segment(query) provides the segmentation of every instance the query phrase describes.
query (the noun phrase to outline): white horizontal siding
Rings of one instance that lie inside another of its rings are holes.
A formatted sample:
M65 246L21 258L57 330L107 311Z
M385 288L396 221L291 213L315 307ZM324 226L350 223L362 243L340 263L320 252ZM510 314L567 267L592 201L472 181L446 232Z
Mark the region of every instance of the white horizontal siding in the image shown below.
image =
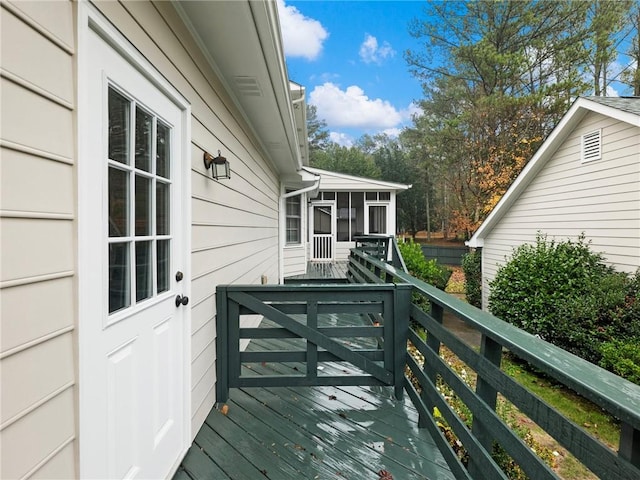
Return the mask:
M335 242L335 255L334 259L337 261L344 261L348 260L350 254L350 250L355 247L355 242Z
M288 246L284 248L284 277L305 274L307 262L306 255L306 250L304 244L299 246Z
M192 363L192 434L196 434L214 401L213 387L215 380L215 351L212 346L215 336L215 287L223 283L259 283L263 274L272 282L278 282L278 212L280 184L274 169L264 158L242 117L224 91L221 84L171 5L167 3L130 2L124 5L108 2L96 5L187 100L192 108L191 182L192 186L192 283L191 287ZM216 155L218 150L229 160L232 172L230 180L214 181L204 168L202 157L204 150Z
M71 327L74 316L75 301L73 279L70 275L59 279L26 284L3 289L0 305L0 350L4 356L12 351L27 348L33 342L43 341Z
M545 233L549 239L564 240L568 238L577 239L583 232L593 251L602 253L606 261L620 271L633 272L640 267L640 128L594 113L589 113L542 169L485 239L483 251L483 305L487 307L489 292L488 283L494 278L499 265L505 264L505 258L510 258L515 247L524 243L534 243L537 232ZM580 163L580 141L581 135L596 128L602 128L602 160Z
M3 429L0 445L0 456L2 460L0 471L0 478L7 479L27 478L41 468L46 468L49 460L54 459L60 451L64 449L74 441L75 432L74 423L74 398L73 389L67 389L40 406L25 416ZM51 478L56 477L70 479L76 477L74 464L63 463L59 466L66 469L51 474Z
M28 26L22 19L15 15L7 12L0 17L0 26L1 48L3 69L10 73L12 77L22 79L30 88L49 93L53 98L68 105L73 105L74 84L68 81L73 71L73 56L67 51L63 50L40 32ZM15 48L15 45L26 46L30 51L28 55L23 55L23 48ZM67 15L70 20L71 15Z
M0 169L2 173L0 177L0 204L3 211L20 212L33 215L39 213L47 215L56 214L70 217L74 215L74 166L10 149L2 148L0 152ZM59 193L53 197L45 193L51 189L51 185L55 185Z
M76 324L75 251L76 240L75 215L75 79L75 20L73 2L3 2L0 8L0 46L2 106L1 119L0 231L2 248L0 255L0 328L2 332L0 348L0 373L2 384L0 418L0 478L76 478L75 438L76 426L74 329Z

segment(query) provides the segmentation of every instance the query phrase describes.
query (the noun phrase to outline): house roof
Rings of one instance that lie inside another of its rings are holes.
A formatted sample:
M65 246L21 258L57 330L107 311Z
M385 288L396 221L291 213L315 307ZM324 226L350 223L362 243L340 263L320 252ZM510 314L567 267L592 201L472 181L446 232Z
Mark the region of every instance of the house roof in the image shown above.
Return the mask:
M265 1L236 0L220 2L174 2L175 7L198 42L213 69L217 74L259 143L257 147L263 150L281 176L294 175L307 161L307 135L305 114L296 114L294 110L307 110L304 101L304 90L300 85L289 83L277 10L277 2Z
M409 189L413 185L410 185L386 181L355 176L316 168L310 167L304 167L303 170L316 175L320 175L321 179L320 186L320 190L323 190L322 181L322 177L331 177L345 180L354 184L358 184L360 189L365 190L388 190L403 191ZM352 185L348 187L345 187L345 191L354 189ZM336 188L331 187L333 191Z
M527 187L568 136L572 132L588 112L595 112L640 127L640 97L581 97L576 100L568 111L544 142L482 224L466 244L471 247L482 247L486 237Z

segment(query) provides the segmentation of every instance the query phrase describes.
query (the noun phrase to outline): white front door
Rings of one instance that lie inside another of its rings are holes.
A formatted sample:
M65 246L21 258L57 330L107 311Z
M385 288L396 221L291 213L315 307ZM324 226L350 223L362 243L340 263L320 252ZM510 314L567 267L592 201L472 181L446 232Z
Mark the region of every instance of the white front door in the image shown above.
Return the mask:
M313 204L311 213L312 231L312 261L332 261L334 257L334 240L335 234L333 208L333 204Z
M90 29L87 38L87 113L86 138L80 178L81 188L80 239L80 291L83 296L80 301L80 473L82 478L165 478L175 468L188 442L188 409L186 363L189 278L183 273L187 260L186 229L182 217L188 193L183 185L184 167L184 111L126 59Z

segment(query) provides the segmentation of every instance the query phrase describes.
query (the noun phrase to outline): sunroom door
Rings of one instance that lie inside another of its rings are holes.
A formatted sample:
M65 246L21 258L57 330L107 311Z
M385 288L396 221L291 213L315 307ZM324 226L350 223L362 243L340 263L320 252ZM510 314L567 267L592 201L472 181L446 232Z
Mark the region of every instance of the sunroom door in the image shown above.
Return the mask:
M313 226L312 233L312 261L332 261L334 257L334 242L335 232L334 225L333 204L314 204L312 207L312 222Z
M90 175L84 176L87 206L94 207L93 218L86 218L81 231L85 277L80 279L85 298L81 299L80 350L80 449L82 478L163 478L170 474L184 450L187 437L188 399L185 394L186 334L188 280L182 272L187 259L181 215L187 200L182 184L183 161L181 150L183 118L181 109L130 63L95 33L90 32L88 86L90 109L87 146Z

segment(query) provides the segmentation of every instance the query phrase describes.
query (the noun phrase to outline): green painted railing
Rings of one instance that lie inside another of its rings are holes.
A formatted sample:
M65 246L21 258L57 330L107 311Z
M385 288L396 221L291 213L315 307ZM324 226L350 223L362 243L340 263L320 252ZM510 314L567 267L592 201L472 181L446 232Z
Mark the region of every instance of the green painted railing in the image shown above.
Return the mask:
M411 289L409 285L377 285L243 285L219 286L216 291L217 317L217 336L216 393L218 402L227 402L230 387L316 386L327 385L394 385L397 398L402 396L404 384L404 369L406 362L406 345ZM306 362L306 370L294 375L254 376L243 372L243 366L264 362ZM241 352L241 341L258 338L293 339L290 350ZM364 372L360 375L347 374L334 376L318 375L318 363L330 361L347 361ZM260 315L275 325L256 328L242 326L241 317ZM351 348L348 343L340 340L349 338L371 338L371 349ZM340 324L340 316L355 315L364 320L371 318L377 320L359 325Z
M363 283L394 283L410 285L414 296L419 296L430 306L427 313L414 303L409 312L414 326L409 328L408 339L424 358L424 364L420 364L413 358L407 355L407 364L418 384L417 389L408 377L404 385L420 414L420 425L429 430L457 478L507 478L492 457L493 447L498 444L518 463L529 477L535 479L558 478L554 472L542 461L496 413L497 395L501 395L552 436L598 477L606 479L640 479L640 387L573 355L435 288L403 271L359 250L352 250L348 274L351 281ZM605 445L502 372L500 366L504 349L509 351L594 403L619 420L621 425L621 438L617 452ZM443 326L443 314L446 310L481 333L481 347L479 352L470 347ZM470 388L438 354L443 344L478 375L475 390ZM447 403L437 387L437 380L444 382L474 415L470 428ZM438 426L444 419L468 454L468 465L461 462ZM419 325L427 334L425 342L414 325Z

